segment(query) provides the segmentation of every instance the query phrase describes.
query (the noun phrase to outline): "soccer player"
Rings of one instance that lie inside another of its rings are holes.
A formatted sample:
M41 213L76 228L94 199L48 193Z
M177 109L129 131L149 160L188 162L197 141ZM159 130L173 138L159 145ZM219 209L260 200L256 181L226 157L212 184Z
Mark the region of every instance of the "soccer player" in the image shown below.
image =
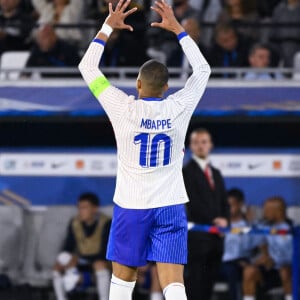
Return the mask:
M168 88L168 70L164 65L154 60L148 61L141 67L136 83L138 98L126 94L112 85L105 77L98 67L107 40L114 29L126 29L133 31L132 27L124 22L125 18L136 11L136 7L127 11L130 1L121 0L114 9L110 2L108 16L100 31L89 47L79 66L82 74L91 91L104 108L112 123L116 139L118 152L118 165L116 189L114 197L115 204L108 248L106 257L113 262L113 272L110 290L110 300L130 300L137 276L137 267L145 265L149 261L156 262L160 283L166 300L187 300L183 280L183 266L187 261L187 223L184 205L188 200L183 181L182 170L185 136L191 116L205 89L210 73L210 67L195 43L186 33L175 17L172 8L163 0L155 3L152 9L160 15L163 20L151 24L151 26L163 28L175 33L194 71L183 89L166 98L162 97Z

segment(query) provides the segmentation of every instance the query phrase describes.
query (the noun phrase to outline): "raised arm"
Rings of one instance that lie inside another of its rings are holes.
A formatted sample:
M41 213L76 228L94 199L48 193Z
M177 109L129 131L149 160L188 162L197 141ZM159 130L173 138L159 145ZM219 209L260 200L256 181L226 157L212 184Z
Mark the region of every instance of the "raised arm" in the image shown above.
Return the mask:
M165 0L155 1L155 6L151 8L160 15L162 19L161 23L155 22L150 25L153 27L158 27L172 32L177 35L180 44L192 68L193 72L187 81L184 88L175 94L173 96L174 100L181 101L181 104L185 105L190 111L194 110L204 92L211 72L210 67L197 45L193 40L185 31L174 15L172 7L167 4Z
M109 15L106 19L101 29L91 44L80 62L79 67L81 73L89 88L93 94L99 101L111 119L118 118L122 112L122 106L128 97L125 93L111 85L99 68L99 64L104 51L105 45L110 35L114 29L125 29L133 31L132 27L124 23L126 17L135 12L138 8L134 8L126 12L126 10L130 3L130 0L120 0L114 11L111 3L109 3Z

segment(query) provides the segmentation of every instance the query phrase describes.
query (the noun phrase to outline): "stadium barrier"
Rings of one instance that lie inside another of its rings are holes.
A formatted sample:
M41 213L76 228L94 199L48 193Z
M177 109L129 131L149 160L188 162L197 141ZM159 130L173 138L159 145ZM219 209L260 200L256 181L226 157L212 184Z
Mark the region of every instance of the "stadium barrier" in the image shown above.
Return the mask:
M2 80L10 79L10 74L17 73L21 74L17 79L20 80L33 79L42 80L42 75L40 74L55 75L58 77L62 77L62 75L66 77L71 76L81 76L77 67L54 67L16 68L8 68L0 68L0 73ZM229 76L233 76L232 80L241 80L247 72L251 71L259 74L263 73L276 74L280 74L288 77L281 80L274 80L277 82L283 81L286 79L290 80L292 78L296 81L300 79L296 76L292 76L299 73L299 70L292 68L265 68L261 69L251 68L212 68L212 77L216 76L222 80L226 79ZM101 69L107 77L117 78L121 80L136 77L140 69L136 67L102 67ZM178 78L182 80L187 79L192 72L190 68L169 68L169 73L171 78ZM26 73L26 76L21 76Z
M237 234L260 235L293 235L293 248L292 271L292 276L293 300L299 300L300 298L299 292L300 268L300 226L295 226L290 230L276 229L270 227L266 227L248 226L250 227L223 228L215 226L197 224L193 223L189 223L188 227L190 231L197 231L206 232L212 234Z

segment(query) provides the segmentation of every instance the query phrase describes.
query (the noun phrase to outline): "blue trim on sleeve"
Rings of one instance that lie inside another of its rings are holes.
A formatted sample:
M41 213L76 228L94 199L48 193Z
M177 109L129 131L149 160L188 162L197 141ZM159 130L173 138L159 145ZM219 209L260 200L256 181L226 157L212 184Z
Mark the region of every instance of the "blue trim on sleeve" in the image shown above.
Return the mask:
M181 32L181 33L177 35L177 37L179 41L183 38L189 35L184 31L185 32Z
M102 45L103 46L107 45L106 44L106 42L100 39L96 39L96 38L92 41L94 42Z

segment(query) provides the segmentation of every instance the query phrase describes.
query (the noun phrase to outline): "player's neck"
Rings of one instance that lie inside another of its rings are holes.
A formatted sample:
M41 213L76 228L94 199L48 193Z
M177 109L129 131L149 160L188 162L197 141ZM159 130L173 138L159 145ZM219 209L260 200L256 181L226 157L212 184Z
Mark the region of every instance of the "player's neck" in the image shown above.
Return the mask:
M139 99L152 98L162 98L163 96L163 94L162 93L158 94L154 94L141 92L140 94L139 92Z

